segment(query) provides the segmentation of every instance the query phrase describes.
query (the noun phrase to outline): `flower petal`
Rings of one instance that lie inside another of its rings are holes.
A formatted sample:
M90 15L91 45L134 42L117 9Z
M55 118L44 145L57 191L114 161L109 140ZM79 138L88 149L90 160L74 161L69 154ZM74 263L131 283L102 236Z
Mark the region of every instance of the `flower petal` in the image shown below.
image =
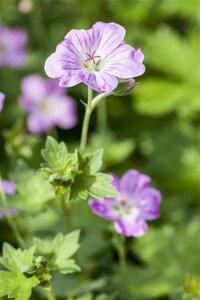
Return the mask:
M84 70L83 70L79 72L79 77L81 81L82 81L94 90L100 93L107 92L111 91L117 87L118 83L118 81L116 77L108 74L104 72L92 72Z
M51 113L50 117L52 121L52 126L55 125L56 125L61 128L68 129L68 128L72 128L76 125L77 121L76 103L71 97L67 96L61 96L63 97L58 97L53 100L50 99L48 100L55 103L52 103L54 107Z
M16 189L16 185L11 181L3 179L1 181L2 188L4 193L7 194L14 194Z
M127 44L121 44L114 50L110 53L102 63L101 68L101 70L117 77L125 79L135 77L140 75L144 73L145 69L144 65L142 63L141 59L143 54L142 54L140 50L137 51L133 48Z
M0 113L3 109L4 105L5 96L1 91L0 93Z
M122 177L120 183L120 190L123 196L125 196L129 198L127 199L132 199L132 197L135 201L134 196L137 186L139 178L139 172L135 170L128 170Z
M120 181L118 177L112 173L110 174L112 177L112 182L111 182L114 187L115 187L117 191L120 191Z
M143 219L144 218L147 220L151 220L159 218L160 214L159 208L161 200L161 195L159 191L153 188L147 188L143 190L140 195L140 199L138 202L138 207L140 208Z
M114 204L115 206L116 200L113 198L104 198L106 199L98 200L89 200L89 205L94 213L108 220L115 220L118 218L118 214L117 213L113 208Z
M76 69L72 71L72 65L70 65L69 61L65 60L62 56L55 52L53 54L48 57L45 63L45 71L48 76L52 78L56 78L60 80L59 85L62 87L71 87L81 82L80 78L78 78L78 74ZM77 65L74 65L75 68L77 68Z
M48 115L41 114L37 112L32 112L34 113L30 113L27 120L27 125L30 132L39 134L47 132L52 126L52 122Z
M22 107L26 109L27 111L31 111L33 107L37 103L41 101L41 99L45 99L45 98L47 94L46 90L47 88L46 81L38 75L36 74L32 74L34 75L30 75L23 79L21 85L22 95L23 95L20 99L20 103Z
M139 237L144 235L148 229L148 228L147 224L144 219L140 218L134 218L133 216L129 215L130 216L125 216L121 218L114 222L114 225L117 232L121 234L129 237L133 236L135 237Z
M96 50L96 55L99 55L103 58L110 53L118 46L121 44L125 36L125 29L121 26L119 24L113 23L96 22L93 26L92 28L94 37L95 38L93 39L98 41L98 47Z

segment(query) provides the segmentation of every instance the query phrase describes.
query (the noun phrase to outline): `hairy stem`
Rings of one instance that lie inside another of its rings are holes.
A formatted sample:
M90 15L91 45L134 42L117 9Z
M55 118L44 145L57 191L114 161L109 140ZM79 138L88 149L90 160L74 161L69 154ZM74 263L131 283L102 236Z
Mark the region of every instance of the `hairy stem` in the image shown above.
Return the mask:
M88 132L90 119L93 108L92 110L92 104L93 92L91 88L89 86L88 88L88 101L86 107L84 119L83 124L81 137L80 148L83 152L84 151L87 143Z

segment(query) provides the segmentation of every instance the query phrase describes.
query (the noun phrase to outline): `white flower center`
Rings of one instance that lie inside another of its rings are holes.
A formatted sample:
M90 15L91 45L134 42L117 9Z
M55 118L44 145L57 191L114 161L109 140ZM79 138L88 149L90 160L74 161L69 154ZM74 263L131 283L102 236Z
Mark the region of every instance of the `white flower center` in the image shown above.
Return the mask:
M95 55L96 50L95 52L94 50L92 54L86 53L85 52L86 57L85 61L83 63L83 67L90 71L99 71L100 69L101 57L99 55Z
M131 204L127 199L120 199L122 198L118 199L118 202L115 206L114 204L114 208L120 216L122 216L130 214L133 208L132 202Z

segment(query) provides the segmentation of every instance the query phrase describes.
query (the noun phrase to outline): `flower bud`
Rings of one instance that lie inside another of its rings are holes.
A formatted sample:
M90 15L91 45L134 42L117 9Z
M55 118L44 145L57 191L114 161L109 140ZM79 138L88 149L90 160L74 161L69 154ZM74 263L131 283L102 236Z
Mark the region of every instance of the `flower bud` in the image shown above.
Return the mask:
M112 91L113 94L119 96L123 96L129 94L136 85L136 81L135 80L131 78L132 79L119 79L119 82L117 88Z

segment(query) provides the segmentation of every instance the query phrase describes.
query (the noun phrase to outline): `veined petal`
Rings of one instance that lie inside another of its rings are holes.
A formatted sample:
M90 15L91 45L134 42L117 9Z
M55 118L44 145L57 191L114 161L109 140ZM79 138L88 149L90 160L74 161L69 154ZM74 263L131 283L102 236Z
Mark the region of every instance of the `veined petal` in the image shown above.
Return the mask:
M70 50L78 55L83 58L85 54L86 53L90 53L92 43L91 38L88 33L89 30L85 30L81 29L77 30L73 29L65 36L65 42L68 47Z
M127 79L125 78L130 78L138 76L144 73L145 69L144 65L142 63L142 55L143 55L140 50L137 51L133 48L127 44L121 44L110 53L102 63L101 68L101 70L106 72L117 77Z
M92 72L85 70L83 70L79 72L79 79L82 81L90 87L100 93L107 92L111 91L117 87L118 83L118 81L116 77L108 74L104 72Z
M121 234L129 237L133 236L135 237L139 237L144 235L148 229L147 223L146 223L144 219L140 218L134 218L133 216L129 215L130 216L125 216L114 222L114 225L117 232Z
M46 59L44 69L47 75L52 78L60 78L63 74L64 73L65 61L60 59L59 55L55 52L52 54Z
M94 38L98 43L98 46L96 50L96 54L101 56L103 58L110 53L118 46L121 44L125 36L125 29L121 26L119 24L113 23L96 22L92 27Z
M81 81L81 79L79 77L79 71L74 71L68 70L70 71L67 71L60 77L59 84L60 87L71 87L75 85L80 83Z
M55 52L53 54L48 57L45 63L45 70L46 74L50 77L59 79L59 86L64 87L71 87L81 82L77 75L78 75L76 68L75 70L67 69L67 62Z

